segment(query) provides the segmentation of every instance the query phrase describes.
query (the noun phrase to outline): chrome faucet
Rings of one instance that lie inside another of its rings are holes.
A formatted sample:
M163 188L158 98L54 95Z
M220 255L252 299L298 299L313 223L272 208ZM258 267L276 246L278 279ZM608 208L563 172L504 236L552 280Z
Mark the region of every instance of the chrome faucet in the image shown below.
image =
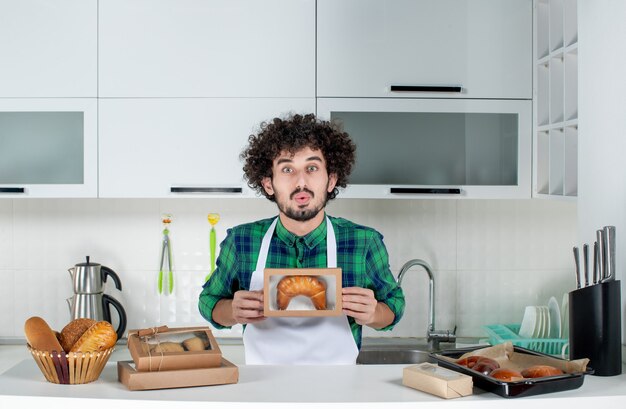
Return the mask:
M435 330L435 284L433 272L429 264L423 260L419 259L414 259L405 263L402 267L398 275L397 282L401 287L404 276L409 269L414 266L422 266L427 273L429 278L429 319L427 333L427 340L432 350L439 350L439 342L455 342L456 338L455 334L456 328L452 331L448 330Z

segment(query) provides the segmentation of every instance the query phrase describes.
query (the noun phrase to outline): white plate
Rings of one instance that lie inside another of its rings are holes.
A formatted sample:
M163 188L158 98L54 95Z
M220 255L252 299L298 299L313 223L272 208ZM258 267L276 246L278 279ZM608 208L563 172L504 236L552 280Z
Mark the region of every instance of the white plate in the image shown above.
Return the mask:
M540 306L535 306L535 309L537 317L535 324L535 329L534 327L532 338L540 338L543 332L544 320L543 312L542 311Z
M523 338L529 338L533 337L533 332L535 331L536 323L538 318L536 308L533 306L526 306L519 332L519 336Z
M569 293L564 293L561 306L562 325L561 338L569 338Z
M551 319L548 307L546 306L541 306L542 315L543 317L543 321L542 332L540 338L548 338L549 336L551 323Z
M548 305L550 320L549 334L549 338L561 338L562 325L560 308L557 301L555 297L551 297L549 300Z

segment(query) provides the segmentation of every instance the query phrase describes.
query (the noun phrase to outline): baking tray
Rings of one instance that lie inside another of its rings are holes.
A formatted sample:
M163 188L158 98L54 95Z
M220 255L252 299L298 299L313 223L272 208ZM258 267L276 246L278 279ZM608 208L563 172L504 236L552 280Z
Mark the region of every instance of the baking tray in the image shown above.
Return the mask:
M446 357L456 359L466 353L485 348L485 346L479 346L466 348L446 350L431 353L428 355L441 366L473 377L473 385L485 391L491 392L506 398L516 398L570 390L576 389L583 385L585 375L593 374L593 369L587 367L585 372L571 373L556 376L533 379L527 379L511 382L507 382L498 380L472 370L468 368L446 360L441 357ZM554 359L556 358L553 356L529 350L525 348L514 346L513 352L527 354Z

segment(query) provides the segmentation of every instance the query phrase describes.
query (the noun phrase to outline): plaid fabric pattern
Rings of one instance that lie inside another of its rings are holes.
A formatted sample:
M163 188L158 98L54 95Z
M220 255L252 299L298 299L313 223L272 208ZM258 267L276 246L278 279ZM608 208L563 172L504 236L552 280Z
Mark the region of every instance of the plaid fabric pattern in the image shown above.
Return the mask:
M374 291L376 299L386 304L395 315L394 321L382 330L390 330L400 319L404 311L405 303L402 290L397 284L389 268L388 254L383 243L383 236L374 229L359 225L342 218L329 217L335 232L337 244L337 266L342 268L342 283L344 287L357 287L368 288ZM216 263L216 269L204 286L199 298L199 308L201 315L217 328L226 328L212 320L212 312L215 305L221 298L232 298L235 291L249 289L252 274L256 266L262 239L274 218L270 218L234 227L227 231L227 236L220 245L220 253ZM321 225L307 235L300 237L290 232L278 221L270 246L266 267L277 268L322 268L327 266L326 218ZM348 317L354 339L360 349L362 329L352 317Z

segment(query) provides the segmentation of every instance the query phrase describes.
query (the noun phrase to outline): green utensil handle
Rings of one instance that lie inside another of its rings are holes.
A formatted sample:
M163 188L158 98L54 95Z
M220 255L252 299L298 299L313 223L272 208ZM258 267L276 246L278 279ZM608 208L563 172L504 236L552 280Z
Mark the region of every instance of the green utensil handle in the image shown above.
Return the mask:
M216 242L216 233L214 228L212 228L210 232L210 247L211 267L211 273L215 270Z
M169 293L170 294L174 293L173 292L174 285L173 272L170 270L168 274Z
M158 281L158 291L160 295L162 293L163 279L163 271L161 271L159 272Z

